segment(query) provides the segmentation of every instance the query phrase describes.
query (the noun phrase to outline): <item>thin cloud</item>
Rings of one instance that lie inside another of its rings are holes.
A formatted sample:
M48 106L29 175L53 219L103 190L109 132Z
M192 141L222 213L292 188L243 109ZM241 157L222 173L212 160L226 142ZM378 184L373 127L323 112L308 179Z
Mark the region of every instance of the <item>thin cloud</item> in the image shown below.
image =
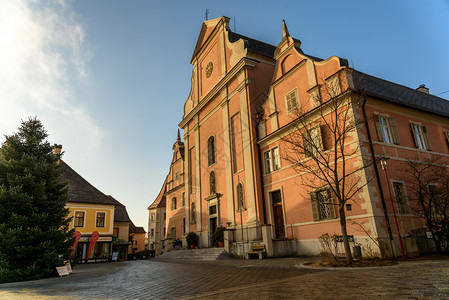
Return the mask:
M21 119L25 119L29 116L36 116L41 119L52 137L56 137L61 142L88 145L92 147L98 146L103 135L102 131L95 123L85 106L76 99L73 85L87 85L89 75L88 64L91 54L85 43L85 32L82 24L69 4L62 1L57 2L45 1L16 1L2 0L0 5L0 129L2 134L9 134L16 130Z

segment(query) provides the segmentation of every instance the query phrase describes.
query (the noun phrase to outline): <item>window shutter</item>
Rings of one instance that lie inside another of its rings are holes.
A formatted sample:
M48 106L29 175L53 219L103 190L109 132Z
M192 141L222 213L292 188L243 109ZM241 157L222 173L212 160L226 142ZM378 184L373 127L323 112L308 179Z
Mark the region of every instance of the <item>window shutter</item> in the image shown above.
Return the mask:
M419 148L418 139L417 141L416 135L414 129L414 125L415 125L414 123L410 123L411 127L412 135L414 139L416 149L417 148Z
M329 204L329 209L330 217L331 219L335 219L336 217L335 205L333 199L330 187L329 189L325 190L327 191L327 201Z
M309 133L305 132L302 134L303 142L303 147L304 153L306 157L311 157L310 144L308 138L308 134Z
M383 136L381 130L379 119L379 117L376 113L373 117L374 117L378 139L379 141L383 142L384 140L383 141Z
M320 220L319 215L318 202L316 198L316 194L317 193L314 192L310 193L311 201L311 202L313 217L314 221L318 221Z
M318 147L317 147L320 153L324 149L323 144L322 130L321 127L322 127L321 125L319 129L318 127L316 130L319 141L318 140L319 144Z
M399 138L397 130L397 128L396 124L395 119L390 117L389 119L388 117L388 121L390 129L392 135L392 139L394 144L399 144Z
M449 145L449 131L445 130L444 129L444 134Z
M432 149L431 145L430 140L426 126L422 126L422 130L426 145L426 149L430 151L432 150Z

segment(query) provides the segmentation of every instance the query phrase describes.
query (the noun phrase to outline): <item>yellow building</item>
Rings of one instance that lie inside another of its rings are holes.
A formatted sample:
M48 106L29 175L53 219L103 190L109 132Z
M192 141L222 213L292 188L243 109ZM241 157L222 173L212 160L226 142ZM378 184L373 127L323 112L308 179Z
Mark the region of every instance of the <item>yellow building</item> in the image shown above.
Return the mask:
M69 228L81 232L81 236L75 252L75 257L81 262L93 262L106 261L110 260L112 253L112 248L114 221L114 212L116 203L93 186L64 162L61 161L63 168L61 179L68 182L68 192L69 198L66 207L70 209L69 217L73 217ZM99 237L90 256L87 258L89 245L92 233L96 231L99 233Z

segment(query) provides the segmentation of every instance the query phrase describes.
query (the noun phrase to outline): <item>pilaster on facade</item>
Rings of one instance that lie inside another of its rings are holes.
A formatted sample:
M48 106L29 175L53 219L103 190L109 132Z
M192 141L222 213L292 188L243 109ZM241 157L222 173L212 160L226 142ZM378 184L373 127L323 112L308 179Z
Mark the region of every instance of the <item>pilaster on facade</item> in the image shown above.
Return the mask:
M248 222L251 222L257 220L256 198L255 195L255 186L253 170L252 147L251 136L250 127L251 129L250 122L248 104L247 88L241 90L240 95L240 104L242 136L243 144L243 156L245 172L245 183L244 192L246 195L247 206L248 212ZM244 74L242 72L242 76L238 77L240 82L245 82Z

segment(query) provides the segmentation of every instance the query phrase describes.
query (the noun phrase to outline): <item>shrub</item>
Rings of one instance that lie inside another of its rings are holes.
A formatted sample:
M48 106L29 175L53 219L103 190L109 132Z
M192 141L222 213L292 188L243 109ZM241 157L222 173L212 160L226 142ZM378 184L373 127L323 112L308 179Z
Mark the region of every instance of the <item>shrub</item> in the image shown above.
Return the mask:
M186 237L186 239L189 249L191 245L193 245L197 246L198 244L199 239L198 235L194 232L189 232Z

